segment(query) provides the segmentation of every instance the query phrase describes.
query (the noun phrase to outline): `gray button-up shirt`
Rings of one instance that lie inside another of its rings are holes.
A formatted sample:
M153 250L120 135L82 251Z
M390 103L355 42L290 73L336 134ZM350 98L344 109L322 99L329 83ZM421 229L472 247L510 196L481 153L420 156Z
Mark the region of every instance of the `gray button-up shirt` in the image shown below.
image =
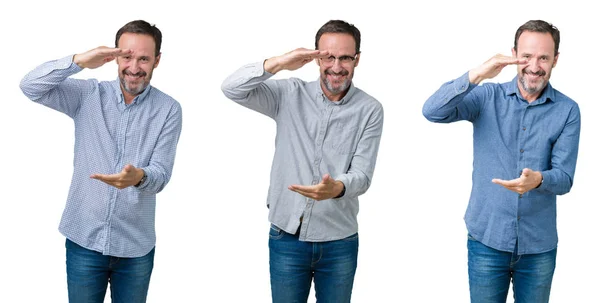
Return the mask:
M296 78L277 80L268 79L274 75L264 71L263 62L243 66L223 82L222 89L225 95L237 103L273 118L277 123L276 147L271 173L267 202L270 222L289 233L295 233L302 223L299 240L315 242L338 240L358 232L357 215L359 209L358 196L366 192L370 185L373 174L383 126L383 108L377 100L352 85L344 98L336 102L328 100L321 88L319 81L306 82ZM322 176L327 173L344 184L346 189L344 197L317 201L305 197L288 189L291 184L315 185L321 182Z

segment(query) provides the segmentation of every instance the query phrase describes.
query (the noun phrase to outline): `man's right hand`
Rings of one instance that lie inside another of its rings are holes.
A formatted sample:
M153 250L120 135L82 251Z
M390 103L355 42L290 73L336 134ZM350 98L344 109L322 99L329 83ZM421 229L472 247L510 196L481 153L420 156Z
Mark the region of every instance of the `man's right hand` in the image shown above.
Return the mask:
M288 70L292 71L298 69L308 63L315 59L324 58L330 56L329 51L319 50L312 50L304 48L299 48L285 54L267 59L264 63L264 70L270 73L274 74L282 70Z
M73 58L73 62L82 68L88 68L92 69L97 68L113 60L117 57L131 54L132 50L128 49L110 48L105 46L101 46L81 54L76 54Z
M498 54L488 60L480 66L469 71L469 79L470 83L477 85L482 81L486 79L490 79L496 77L502 70L502 69L508 65L517 64L523 64L527 63L527 59L520 59L515 57L502 55L503 54Z

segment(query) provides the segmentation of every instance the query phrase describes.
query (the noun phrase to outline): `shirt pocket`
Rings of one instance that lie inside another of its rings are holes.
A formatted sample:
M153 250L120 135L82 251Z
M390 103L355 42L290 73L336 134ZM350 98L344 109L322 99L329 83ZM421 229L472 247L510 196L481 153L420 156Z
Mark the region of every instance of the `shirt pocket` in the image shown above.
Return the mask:
M356 147L357 135L359 127L354 125L347 123L340 122L335 124L332 128L333 132L330 134L331 140L331 148L336 152L340 154L349 154L354 152Z

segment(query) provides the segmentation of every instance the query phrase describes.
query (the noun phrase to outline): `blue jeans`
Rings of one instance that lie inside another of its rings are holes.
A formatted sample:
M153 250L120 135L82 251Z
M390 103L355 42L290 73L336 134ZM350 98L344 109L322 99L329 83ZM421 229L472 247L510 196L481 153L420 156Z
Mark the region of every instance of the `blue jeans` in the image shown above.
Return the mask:
M270 272L272 299L274 303L284 303L307 302L313 277L314 278L316 298L319 303L336 302L350 302L354 277L357 265L358 245L358 233L340 240L324 242L307 242L299 241L298 236L289 234L272 224L269 235L270 263Z
M517 255L516 251L512 253L496 250L481 243L469 236L468 243L468 267L471 303L505 303L512 278L515 303L548 303L551 286L556 260L556 249L544 253L536 254Z
M146 255L138 258L121 258L103 255L101 253L84 248L67 239L65 243L69 302L74 303L103 303L109 280L110 282L112 302L134 303L146 301L150 278L153 267L154 249Z

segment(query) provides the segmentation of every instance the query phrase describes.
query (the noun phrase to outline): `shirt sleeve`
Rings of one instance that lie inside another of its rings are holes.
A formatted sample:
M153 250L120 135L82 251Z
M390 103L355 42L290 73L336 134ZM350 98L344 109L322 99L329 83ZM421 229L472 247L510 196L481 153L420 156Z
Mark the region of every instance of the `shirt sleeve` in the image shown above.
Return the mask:
M266 115L274 119L277 115L281 98L281 92L285 90L285 81L266 81L274 75L264 70L263 61L243 66L223 81L221 88L226 97L241 105Z
M139 190L154 193L159 193L167 184L171 177L176 153L176 149L182 128L182 111L179 103L174 102L166 119L163 126L157 142L152 153L149 163L146 167L142 167L147 176L146 182L138 187Z
M444 84L426 101L422 109L422 112L426 119L432 122L443 123L449 123L462 120L467 120L472 122L478 117L480 110L481 100L485 100L485 89L469 82L468 72L460 77Z
M344 183L345 187L345 192L342 198L355 198L365 193L370 186L374 171L382 133L384 117L383 107L380 104L371 114L366 127L358 142L356 150L352 158L350 166L347 172L334 178Z
M537 190L546 191L557 195L561 195L569 192L573 184L575 170L578 152L578 148L580 135L580 112L579 107L575 104L569 114L563 130L552 148L551 155L551 170L542 171L543 182Z
M74 118L78 111L82 100L94 89L93 80L89 80L69 79L68 77L77 73L83 69L73 62L73 54L64 58L47 62L39 66L27 74L20 83L20 87L24 94L31 100L66 114L72 118Z

